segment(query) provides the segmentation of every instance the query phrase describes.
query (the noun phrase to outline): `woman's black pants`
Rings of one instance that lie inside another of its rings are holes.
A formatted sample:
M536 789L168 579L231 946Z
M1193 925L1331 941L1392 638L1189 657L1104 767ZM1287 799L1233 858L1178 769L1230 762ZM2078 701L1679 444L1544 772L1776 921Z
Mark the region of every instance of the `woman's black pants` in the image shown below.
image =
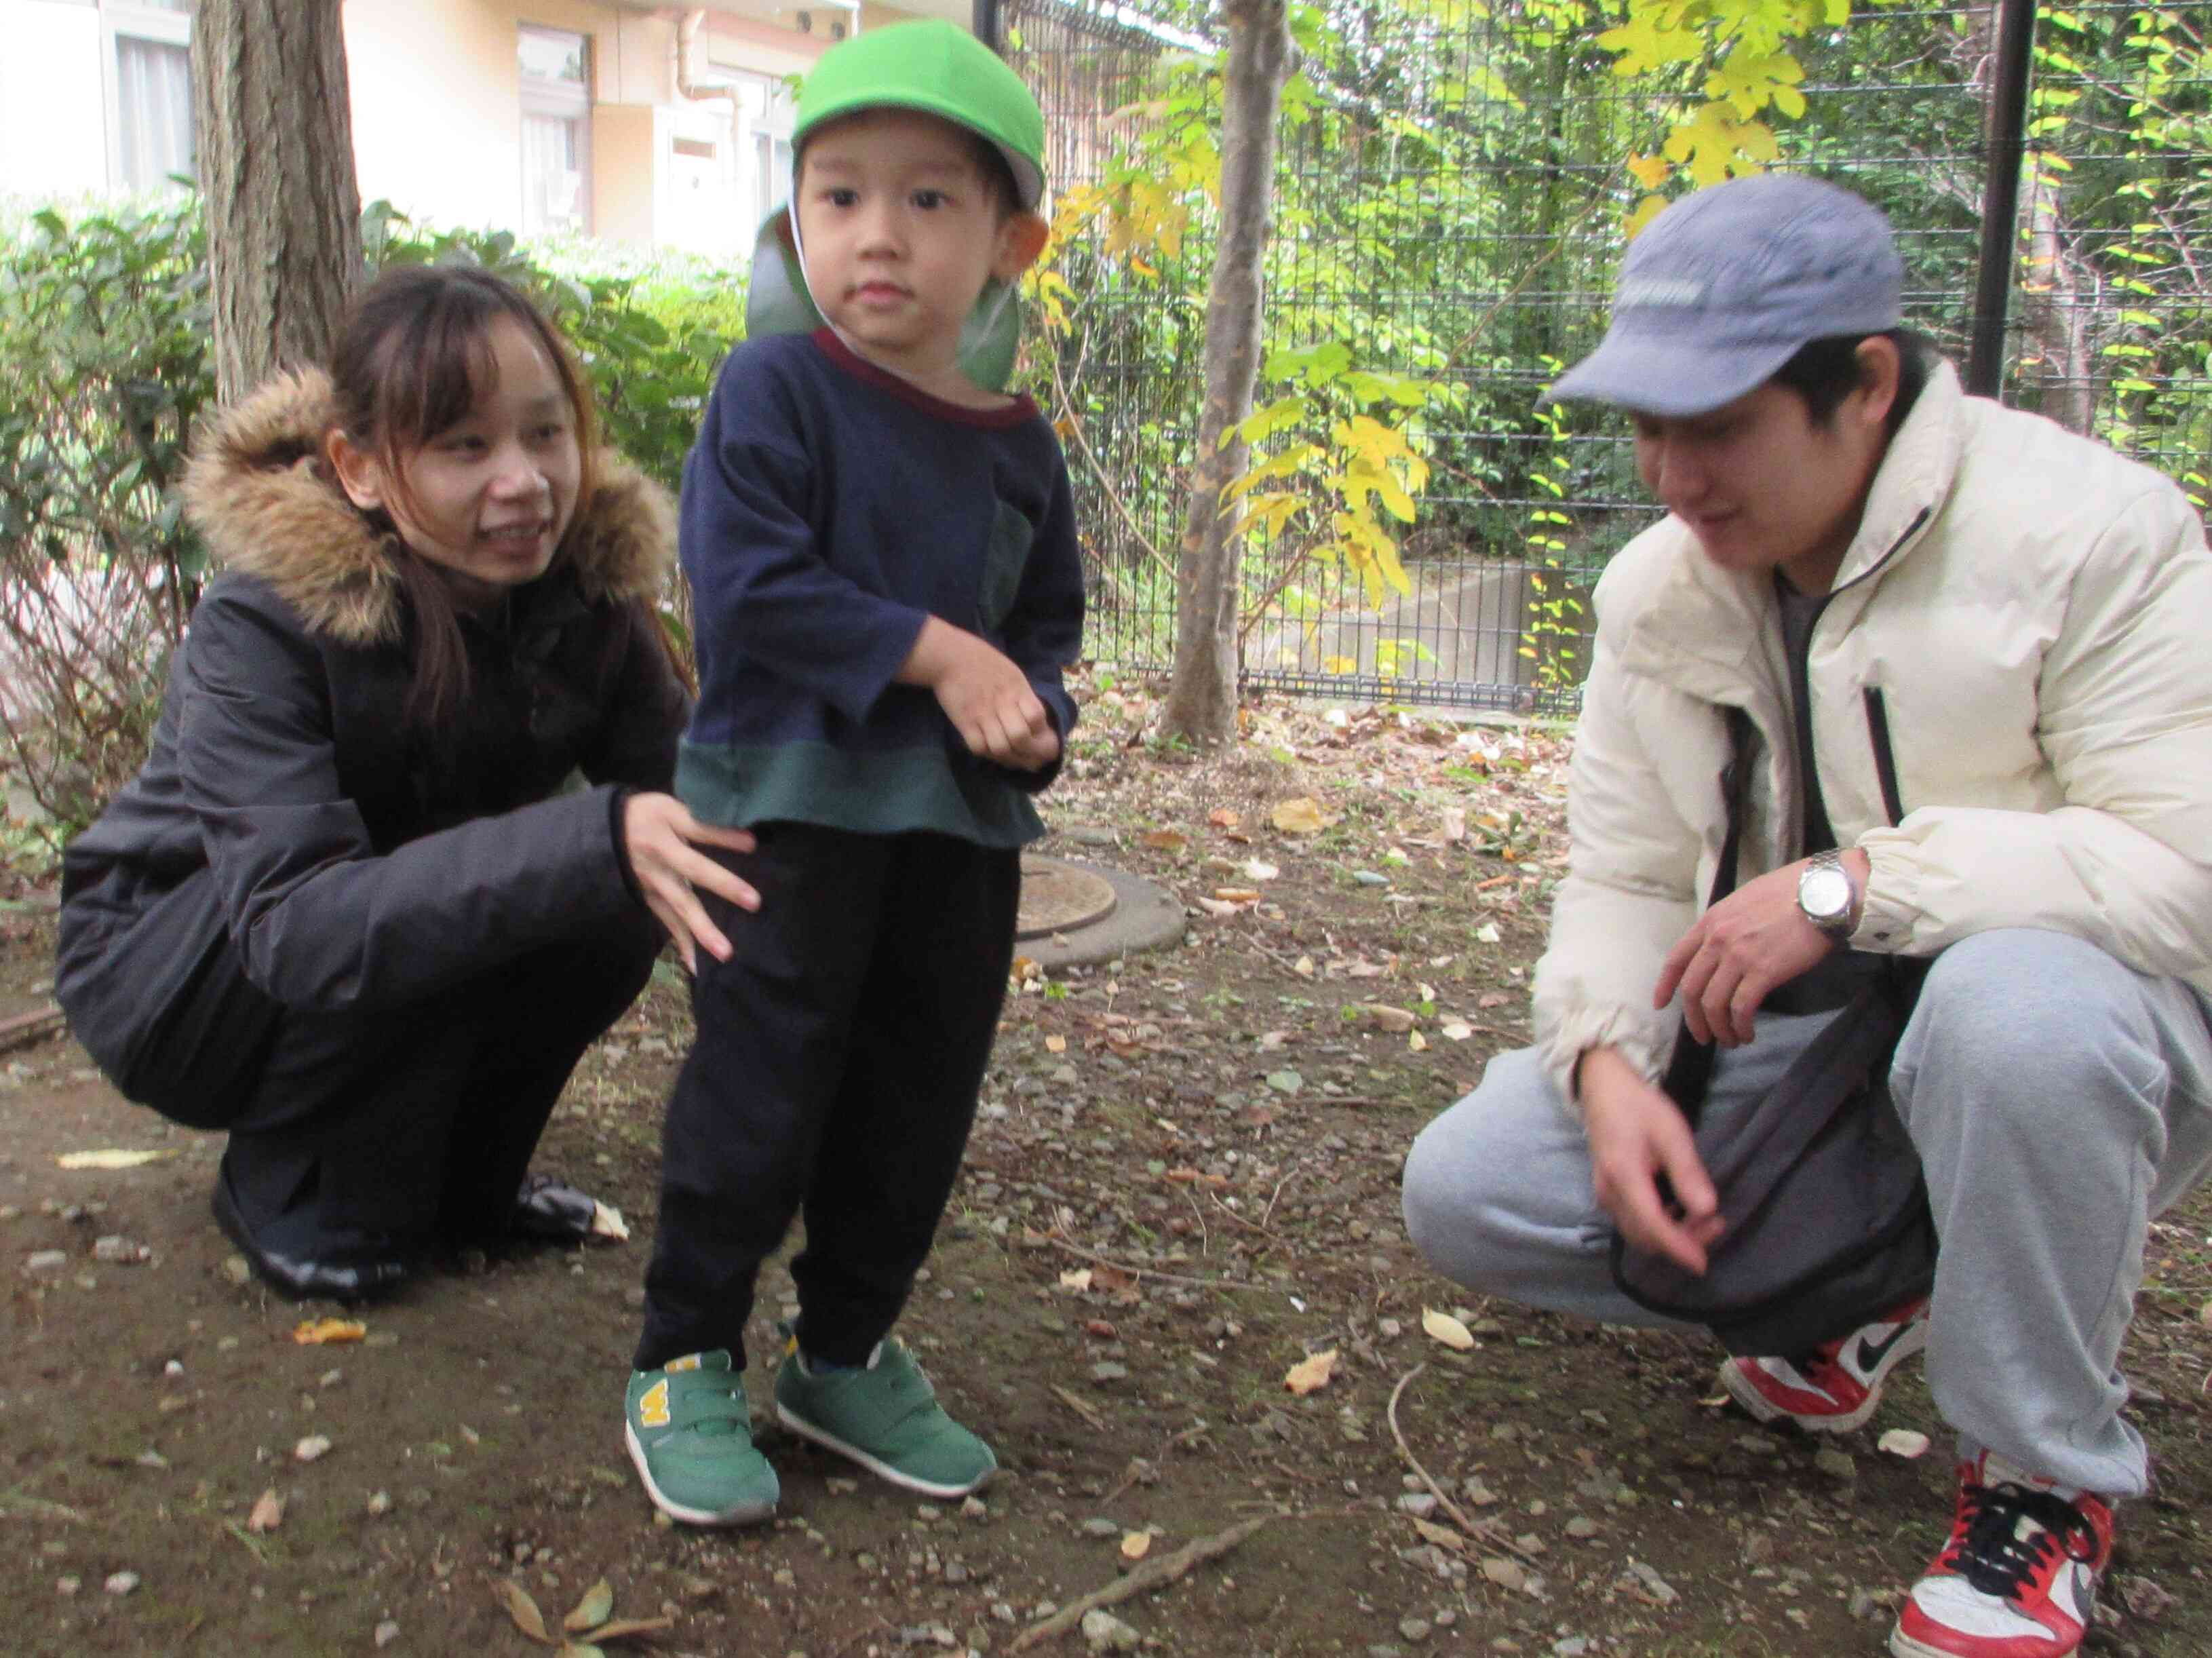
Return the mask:
M618 929L528 952L428 998L384 1010L321 1012L279 1008L246 983L226 941L193 988L190 1051L164 1055L191 1105L164 1114L230 1134L219 1175L239 1216L262 1249L304 1260L403 1258L430 1248L496 1241L502 1236L531 1156L569 1075L586 1048L621 1016L644 987L662 940L658 924L641 908Z

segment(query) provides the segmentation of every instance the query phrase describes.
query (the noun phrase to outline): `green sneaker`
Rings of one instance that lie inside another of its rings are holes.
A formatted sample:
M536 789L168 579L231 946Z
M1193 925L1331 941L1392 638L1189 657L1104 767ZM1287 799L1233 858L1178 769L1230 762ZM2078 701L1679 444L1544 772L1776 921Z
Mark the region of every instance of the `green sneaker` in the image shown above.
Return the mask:
M892 1339L878 1345L866 1367L810 1374L799 1353L790 1351L777 1372L775 1391L778 1419L790 1431L841 1454L897 1485L933 1497L950 1498L968 1495L985 1483L998 1467L992 1451L978 1437L951 1419L935 1400L933 1390L902 1344Z
M632 1372L625 1394L625 1437L629 1453L654 1505L677 1521L698 1526L732 1526L757 1522L772 1515L781 1492L775 1471L752 1443L749 1409L741 1378L727 1350L715 1350L673 1359L663 1369Z

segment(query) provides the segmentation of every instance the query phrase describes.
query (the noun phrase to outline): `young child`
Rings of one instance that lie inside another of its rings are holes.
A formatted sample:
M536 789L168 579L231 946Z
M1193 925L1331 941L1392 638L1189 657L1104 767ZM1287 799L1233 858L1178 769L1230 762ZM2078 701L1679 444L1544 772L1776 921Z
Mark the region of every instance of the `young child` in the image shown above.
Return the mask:
M760 895L759 914L732 919L723 899L702 895L732 946L726 959L702 959L693 988L698 1033L668 1108L659 1230L625 1413L626 1445L653 1503L676 1520L706 1526L762 1521L778 1501L777 1474L753 1445L740 1372L757 1270L803 1212L807 1246L793 1265L801 1314L774 1391L781 1423L909 1490L949 1498L975 1490L996 1467L989 1447L950 1418L890 1329L928 1249L962 1157L1011 964L1021 846L1042 831L1029 798L1051 782L1076 714L1060 676L1079 647L1083 590L1066 467L1052 429L1030 400L994 389L1009 365L1010 289L1044 245L1042 113L1018 77L986 47L948 23L872 29L825 54L800 94L792 209L767 228L754 267L750 337L726 362L684 474L679 547L695 598L702 695L679 756L678 793L702 822L754 831L757 851L732 861ZM777 331L779 307L804 319L799 331Z

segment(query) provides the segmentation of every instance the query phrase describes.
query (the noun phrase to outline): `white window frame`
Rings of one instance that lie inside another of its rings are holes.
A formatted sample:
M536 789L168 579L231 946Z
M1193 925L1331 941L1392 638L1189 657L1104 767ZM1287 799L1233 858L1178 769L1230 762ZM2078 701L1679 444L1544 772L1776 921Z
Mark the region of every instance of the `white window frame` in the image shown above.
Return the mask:
M578 163L580 182L577 234L592 235L595 223L592 179L592 131L597 66L596 40L589 32L525 22L517 24L519 101L518 114L519 221L528 216L532 189L526 143L522 143L523 123L533 114L575 122L578 137ZM581 42L585 79L580 85L539 81L520 74L519 52L522 39L532 36Z
M101 60L107 153L107 174L111 187L119 191L131 187L124 173L120 41L128 39L189 49L194 17L192 12L118 0L98 0L101 18Z

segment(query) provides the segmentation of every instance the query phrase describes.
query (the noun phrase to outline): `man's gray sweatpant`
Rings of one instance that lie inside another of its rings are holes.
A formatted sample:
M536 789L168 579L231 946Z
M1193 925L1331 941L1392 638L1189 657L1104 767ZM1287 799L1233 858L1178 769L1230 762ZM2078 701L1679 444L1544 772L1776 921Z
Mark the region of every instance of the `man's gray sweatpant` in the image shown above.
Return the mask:
M2142 1275L2148 1223L2212 1171L2212 1036L2204 1001L2186 982L2137 975L2091 944L2051 932L2003 929L1960 941L1934 961L1892 1067L1893 1093L1923 1159L1941 1244L1927 1351L1927 1384L1966 1457L1986 1446L2049 1478L2118 1498L2142 1494L2148 1473L2142 1439L2118 1414L2127 1395L2117 1362ZM1498 1055L1477 1090L1433 1121L1414 1142L1405 1169L1403 1202L1409 1234L1436 1268L1466 1286L1514 1301L1624 1325L1664 1322L1619 1292L1607 1268L1608 1220L1595 1201L1585 1140L1530 1049ZM1753 1043L1719 1054L1705 1110L1725 1113L1768 1088L1826 1016L1760 1015Z

